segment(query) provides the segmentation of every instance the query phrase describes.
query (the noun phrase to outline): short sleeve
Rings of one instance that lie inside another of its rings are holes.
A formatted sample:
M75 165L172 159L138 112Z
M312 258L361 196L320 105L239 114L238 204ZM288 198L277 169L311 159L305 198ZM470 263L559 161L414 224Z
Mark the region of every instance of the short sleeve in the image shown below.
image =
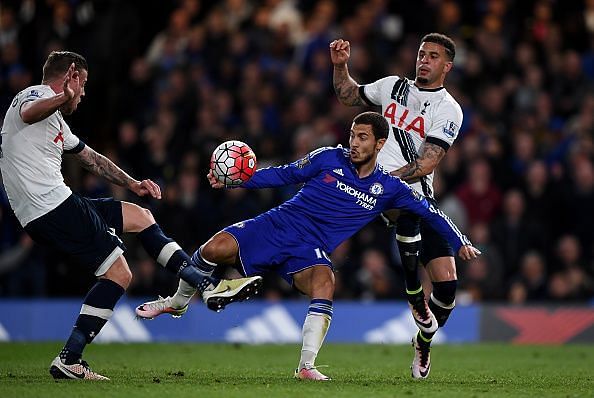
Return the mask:
M447 151L457 137L463 120L463 114L459 105L454 102L445 102L443 106L438 107L433 118L433 122L430 129L427 133L426 142L440 146Z
M54 95L52 89L45 90L37 88L29 88L19 94L15 99L16 103L14 105L18 105L19 116L23 105L29 102L44 98L48 98Z
M359 88L359 92L360 96L367 104L381 106L383 98L389 97L391 88L400 78L397 76L388 76L366 85L361 85Z

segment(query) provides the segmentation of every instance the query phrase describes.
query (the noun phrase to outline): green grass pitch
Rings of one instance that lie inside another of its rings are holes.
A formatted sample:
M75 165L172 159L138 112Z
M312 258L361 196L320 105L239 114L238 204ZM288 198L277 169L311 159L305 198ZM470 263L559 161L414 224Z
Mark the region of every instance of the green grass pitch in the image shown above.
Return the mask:
M584 345L551 346L473 345L443 345L434 347L432 353L432 369L429 379L422 381L411 380L409 368L413 348L403 345L351 345L329 344L323 347L317 362L330 366L321 370L333 378L331 382L305 382L292 379L292 373L298 359L300 347L296 345L272 345L252 346L225 344L125 344L91 345L84 354L93 369L111 378L111 382L53 381L48 372L48 365L61 347L59 343L20 344L3 342L0 346L0 397L127 397L158 398L203 397L406 397L577 397L594 396L594 346Z

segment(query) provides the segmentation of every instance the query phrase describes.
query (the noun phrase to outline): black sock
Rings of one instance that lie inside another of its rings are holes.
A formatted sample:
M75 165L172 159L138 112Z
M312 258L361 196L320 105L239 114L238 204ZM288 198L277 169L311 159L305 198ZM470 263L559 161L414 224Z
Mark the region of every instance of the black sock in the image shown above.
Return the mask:
M210 275L213 273L217 265L217 264L204 259L201 253L202 247L194 252L191 258L196 267L204 273Z
M215 287L220 281L220 279L212 276L217 264L209 261L203 258L201 251L202 247L201 247L194 252L191 259L195 266L201 274L206 275L206 277L197 287L198 291L201 293L212 284Z
M137 234L137 236L147 253L158 263L173 273L178 274L181 268L190 263L190 259L176 242L170 238L166 237L158 224L153 224Z
M426 348L430 347L432 338L435 333L426 333L419 330L418 333L419 337L418 335L417 341L420 346L424 348Z
M418 273L419 257L421 246L420 221L418 216L407 213L399 215L396 226L396 238L398 245L399 252L405 276L406 288L408 294L416 294L422 291L421 284Z
M125 291L125 289L116 283L108 279L100 279L91 289L85 298L79 315L70 336L60 354L60 358L67 364L70 364L78 362L86 345L92 342L94 338L113 314L113 308Z
M429 307L437 319L439 327L443 327L446 323L455 306L455 295L457 287L457 280L450 280L452 281L437 282L433 282L433 291L428 303Z
M414 295L420 292L422 293L421 283L418 275L419 255L421 244L420 240L414 241L408 241L414 238L398 236L397 239L400 256L405 275L406 289L408 295Z
M212 281L208 279L209 274L201 271L195 267L193 262L190 258L175 241L165 236L158 224L153 224L136 235L149 255L161 265L178 276L193 287L199 287L206 283L207 287Z

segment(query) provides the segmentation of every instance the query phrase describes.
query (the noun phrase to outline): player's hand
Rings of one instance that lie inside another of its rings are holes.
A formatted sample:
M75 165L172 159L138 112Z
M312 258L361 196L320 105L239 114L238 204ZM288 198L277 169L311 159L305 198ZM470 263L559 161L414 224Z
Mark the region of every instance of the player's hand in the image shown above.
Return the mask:
M212 188L218 189L226 187L225 186L225 185L217 180L214 175L212 170L209 170L209 172L207 175L208 180Z
M143 196L148 195L156 199L161 199L161 192L160 188L156 183L149 179L140 181L136 181L130 184L129 189L139 196Z
M74 97L76 92L75 89L78 89L79 79L79 73L76 71L74 62L72 63L69 68L64 77L63 86L63 90L65 97L69 100Z
M458 255L461 259L466 260L474 259L475 258L482 254L481 251L480 251L471 245L466 245L461 247L458 253Z
M349 41L347 41L340 39L338 39L331 42L329 46L330 48L330 52L332 63L337 66L346 64L350 57L350 45Z

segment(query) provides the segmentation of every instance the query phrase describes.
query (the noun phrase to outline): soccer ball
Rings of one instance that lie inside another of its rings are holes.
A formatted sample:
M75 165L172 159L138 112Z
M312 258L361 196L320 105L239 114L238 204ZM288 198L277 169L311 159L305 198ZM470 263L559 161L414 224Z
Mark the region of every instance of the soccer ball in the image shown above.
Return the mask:
M238 186L249 180L253 175L257 166L256 156L250 147L241 141L233 140L227 141L219 145L214 151L211 157L210 167L215 178L220 182L224 184L228 187L233 187Z

